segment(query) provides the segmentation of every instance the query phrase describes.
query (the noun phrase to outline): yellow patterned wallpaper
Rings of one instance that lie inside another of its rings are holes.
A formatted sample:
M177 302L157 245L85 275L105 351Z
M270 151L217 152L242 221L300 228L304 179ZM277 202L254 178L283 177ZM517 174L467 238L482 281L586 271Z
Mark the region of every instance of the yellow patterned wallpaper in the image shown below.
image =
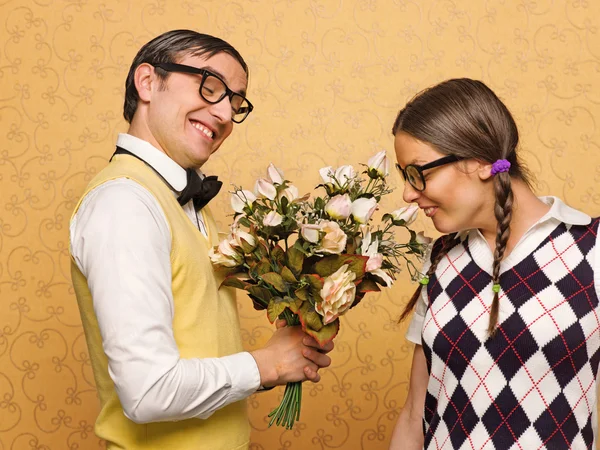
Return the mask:
M391 124L399 107L418 90L449 77L466 76L483 79L508 103L520 125L523 150L541 194L554 193L591 215L600 215L600 5L595 0L488 0L484 1L324 0L147 0L0 0L0 450L43 449L94 449L103 447L92 431L98 405L90 365L69 275L68 220L81 190L112 153L117 132L127 130L121 115L124 80L133 55L142 44L167 29L190 28L224 37L240 50L251 67L249 96L257 108L208 164L207 172L219 174L228 187L233 182L249 187L271 160L306 193L319 182L317 170L324 165L365 162L367 156L384 147L392 154ZM278 402L282 389L256 395L250 398L253 450L387 449L393 424L406 394L411 348L403 338L404 328L394 323L413 286L405 279L389 292L368 296L357 309L343 319L331 369L324 370L321 384L306 385L302 418L295 430L267 429L265 415ZM248 300L240 298L245 344L250 349L266 341L273 330L262 313L250 309ZM228 195L223 192L214 203L221 226L227 225ZM401 205L400 193L385 206L393 208ZM434 232L424 220L417 227Z

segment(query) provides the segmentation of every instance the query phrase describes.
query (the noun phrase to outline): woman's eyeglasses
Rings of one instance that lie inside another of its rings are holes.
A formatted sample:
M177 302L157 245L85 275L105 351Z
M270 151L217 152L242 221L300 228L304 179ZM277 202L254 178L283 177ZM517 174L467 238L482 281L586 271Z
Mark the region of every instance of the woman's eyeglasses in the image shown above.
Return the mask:
M253 109L253 105L242 95L231 90L222 79L215 74L207 70L185 65L173 63L157 63L152 65L168 72L186 73L193 74L202 75L199 89L199 93L202 99L211 104L215 104L221 102L225 97L229 98L233 112L232 117L233 122L238 123L242 123Z
M404 169L396 162L396 167L402 175L405 181L409 183L414 189L421 192L425 190L426 184L423 172L430 169L459 161L466 158L450 155L433 161L424 165L409 164Z

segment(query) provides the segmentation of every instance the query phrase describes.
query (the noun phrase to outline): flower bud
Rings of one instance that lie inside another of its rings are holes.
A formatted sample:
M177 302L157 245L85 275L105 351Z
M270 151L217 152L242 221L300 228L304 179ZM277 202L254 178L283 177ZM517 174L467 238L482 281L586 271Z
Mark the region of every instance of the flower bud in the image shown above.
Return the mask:
M245 206L251 207L253 203L256 199L256 196L251 192L247 190L238 190L233 193L231 199L231 205L234 210L238 213L242 213Z
M282 222L283 218L280 214L275 211L270 211L265 217L263 220L263 225L268 226L274 227L280 225Z
M351 214L352 202L348 194L338 195L330 199L324 208L326 213L332 218L338 220L344 220L348 218Z
M270 200L274 200L277 194L275 186L267 180L263 178L259 178L255 184L255 190L254 188L256 194L269 199Z
M382 150L375 155L370 158L367 163L369 176L372 178L384 178L389 175L389 161L387 158L385 150Z
M313 243L317 243L319 242L322 229L321 225L317 224L302 224L300 227L302 237L307 241Z
M351 213L355 222L362 224L367 223L377 208L378 204L376 199L374 197L370 198L363 198L355 199L351 206Z
M402 225L409 225L413 223L417 218L418 210L419 209L417 205L408 205L410 206L403 207L396 210L391 213L394 221ZM399 223L399 222L403 221L403 223Z
M268 175L272 183L277 184L282 184L284 179L283 176L284 178L283 172L271 163L268 167L267 172Z

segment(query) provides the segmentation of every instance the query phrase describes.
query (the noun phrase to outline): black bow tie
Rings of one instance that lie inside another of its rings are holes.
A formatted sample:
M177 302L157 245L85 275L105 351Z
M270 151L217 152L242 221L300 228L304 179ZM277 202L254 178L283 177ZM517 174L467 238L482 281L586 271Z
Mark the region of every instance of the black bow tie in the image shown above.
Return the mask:
M218 180L216 176L208 176L202 179L194 169L186 169L187 181L186 186L177 199L179 204L183 206L193 199L195 209L199 210L208 204L218 193L222 186L222 182ZM142 158L118 146L113 156L117 154L125 154L133 156L145 162Z
M187 177L187 184L186 186L177 199L180 205L184 205L193 199L193 203L196 210L200 210L211 200L217 195L221 188L223 183L217 179L217 176L207 176L202 179L200 177L194 169L186 169Z

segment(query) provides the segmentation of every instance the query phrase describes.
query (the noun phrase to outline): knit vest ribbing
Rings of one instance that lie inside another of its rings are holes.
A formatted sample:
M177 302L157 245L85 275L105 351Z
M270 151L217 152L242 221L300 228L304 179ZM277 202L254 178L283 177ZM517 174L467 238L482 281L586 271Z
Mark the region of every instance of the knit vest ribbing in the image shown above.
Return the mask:
M430 376L424 410L425 448L510 448L537 449L589 448L593 445L597 410L596 381L600 356L600 315L592 268L595 261L598 219L585 226L560 224L534 251L501 274L499 326L493 338L486 335L492 296L491 275L473 261L467 238L464 242L453 241L452 247L438 265L427 286L429 305L424 319L422 342ZM438 244L432 257L441 249Z

